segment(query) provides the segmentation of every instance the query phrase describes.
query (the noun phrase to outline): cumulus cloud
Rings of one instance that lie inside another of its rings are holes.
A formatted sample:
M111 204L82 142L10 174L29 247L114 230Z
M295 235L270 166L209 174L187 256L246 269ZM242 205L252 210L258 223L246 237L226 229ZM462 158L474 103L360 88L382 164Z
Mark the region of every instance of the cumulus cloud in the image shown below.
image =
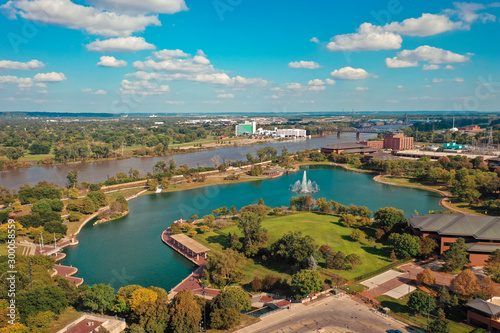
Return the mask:
M103 95L107 94L107 91L101 89L96 91L95 90L94 95Z
M334 78L342 80L359 80L368 78L371 75L364 70L365 69L359 68L353 68L348 66L343 68L332 71L331 74Z
M63 81L67 79L64 73L51 72L49 73L40 73L35 75L34 78L35 81L46 82L58 82Z
M38 70L44 67L43 63L35 59L27 62L21 62L6 60L0 60L0 71L3 70Z
M141 80L143 81L131 81L124 79L121 83L120 93L126 95L145 95L143 96L152 95L159 95L169 93L170 89L168 85L161 85L153 82L147 81Z
M365 91L369 89L370 88L364 87L356 87L355 90L358 91Z
M315 80L310 80L308 83L308 85L313 85L318 86L323 85L326 83L319 79L313 79Z
M417 67L420 60L421 61L426 61L431 64L456 63L468 61L469 57L438 48L426 45L418 47L414 50L404 50L398 53L396 57L386 59L386 66L390 68Z
M402 89L406 87L403 85L398 85L397 87L398 89Z
M373 25L369 23L364 23L358 28L356 33L333 36L332 41L327 44L327 49L331 51L352 51L375 50L381 50L398 49L401 47L402 39L400 35L387 31L382 27Z
M216 101L212 100L208 100L203 102L205 104L221 104L223 103L219 100L214 100Z
M318 38L316 37L312 37L310 40L311 42L318 43L320 42Z
M326 84L331 85L337 84L336 83L336 81L331 79L327 79L325 80Z
M231 77L223 71L215 69L203 51L199 49L194 58L181 50L162 50L154 53L156 59L150 57L144 61L137 61L132 65L139 71L126 75L128 76L143 80L185 81L189 81L220 85L231 86L235 88L241 88L248 85L261 86L267 85L268 81L258 78L247 78L239 76ZM147 72L148 69L154 71L153 73Z
M230 93L221 93L223 94L219 94L217 97L217 98L226 99L230 99L234 98L234 95Z
M456 78L449 79L435 78L431 81L434 83L439 83L447 81L452 82L458 82L460 83L465 81L464 79L460 77L456 77Z
M98 66L107 67L116 67L114 68L121 67L125 67L127 64L127 62L123 60L119 60L112 56L102 56L97 64Z
M24 89L29 88L34 85L33 84L33 80L31 78L27 78L14 76L0 76L0 84L17 84L20 89Z
M88 0L97 7L119 13L137 14L152 13L156 13L171 14L188 10L184 0Z
M185 102L183 101L165 101L166 104L170 104L175 105L185 104Z
M45 88L48 86L44 83L38 82L40 83L36 83L36 86L40 88Z
M91 7L76 4L69 0L10 0L0 8L7 14L9 18L14 18L18 16L28 20L79 30L84 30L91 34L107 36L128 36L135 32L144 31L146 27L151 25L160 26L161 23L156 15L137 15L133 16L104 11Z
M165 49L163 50L157 51L153 53L156 58L161 59L168 59L182 57L187 57L190 55L179 49L171 50Z
M453 70L456 68L454 66L450 65L446 65L444 68L447 70Z
M92 89L90 88L85 88L81 90L83 93L88 93L92 91Z
M462 22L453 22L447 16L424 13L420 18L413 18L407 19L400 23L398 22L393 22L384 26L384 30L398 33L402 35L417 36L421 37L434 35L458 29L462 26Z
M440 68L440 66L435 64L425 64L427 65L423 65L422 70L436 70Z
M97 40L87 45L86 47L88 51L99 52L135 52L143 50L149 50L157 48L153 44L147 43L143 37L119 37L105 40Z
M488 4L475 3L459 2L453 2L454 8L445 10L445 13L449 15L454 15L456 16L467 24L467 28L476 21L479 21L483 23L492 22L496 22L496 16L485 12L480 12L490 8L500 7L500 2L495 2Z
M311 69L315 69L320 68L320 66L317 62L311 61L296 61L294 62L290 62L288 65L289 68L298 68Z

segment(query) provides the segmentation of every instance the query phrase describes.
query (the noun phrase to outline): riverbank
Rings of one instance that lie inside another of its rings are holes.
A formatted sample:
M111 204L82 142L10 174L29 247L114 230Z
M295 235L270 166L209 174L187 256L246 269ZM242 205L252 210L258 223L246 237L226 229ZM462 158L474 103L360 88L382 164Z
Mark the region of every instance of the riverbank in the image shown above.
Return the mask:
M377 182L388 185L404 187L419 189L425 190L440 194L442 197L439 203L441 207L446 209L457 213L470 214L481 216L485 216L485 214L481 214L473 211L469 209L461 209L454 206L451 202L451 195L449 192L440 190L429 186L412 184L403 184L389 181L388 176L382 175L377 175L372 179ZM400 179L408 179L406 178L397 178Z

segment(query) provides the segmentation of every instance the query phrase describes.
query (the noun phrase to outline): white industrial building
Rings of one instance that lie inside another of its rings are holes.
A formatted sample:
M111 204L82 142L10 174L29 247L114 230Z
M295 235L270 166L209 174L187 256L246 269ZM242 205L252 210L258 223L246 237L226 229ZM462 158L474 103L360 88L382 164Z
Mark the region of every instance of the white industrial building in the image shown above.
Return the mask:
M300 129L277 129L275 126L274 130L265 130L261 128L258 128L256 132L257 135L282 138L303 138L307 137L306 132L306 130Z

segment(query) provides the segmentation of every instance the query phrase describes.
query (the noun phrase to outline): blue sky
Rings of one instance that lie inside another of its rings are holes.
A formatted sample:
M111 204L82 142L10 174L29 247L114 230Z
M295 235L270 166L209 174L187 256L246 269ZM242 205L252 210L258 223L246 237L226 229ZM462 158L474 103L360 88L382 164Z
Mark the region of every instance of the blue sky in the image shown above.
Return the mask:
M1 6L0 23L4 32L0 42L0 110L134 113L185 112L279 112L363 110L391 111L396 110L499 111L500 71L499 60L500 2L471 2L392 0L376 2L355 0L347 2L320 0L298 1L222 0L208 1L166 0L11 0Z

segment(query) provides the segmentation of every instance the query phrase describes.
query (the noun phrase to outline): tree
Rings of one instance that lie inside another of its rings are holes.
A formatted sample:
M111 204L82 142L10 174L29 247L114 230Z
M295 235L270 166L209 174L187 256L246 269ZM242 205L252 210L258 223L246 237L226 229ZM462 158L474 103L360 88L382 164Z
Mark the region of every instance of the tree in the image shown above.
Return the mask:
M261 225L261 217L255 213L249 212L245 212L237 219L236 223L238 227L242 232L245 240L245 244L249 244L250 245L257 240L258 234L266 231Z
M202 318L202 304L204 303L198 301L198 297L193 294L190 290L184 289L175 295L168 307L170 318L169 327L172 332L177 333L183 333L198 332L198 325Z
M459 270L469 263L467 249L464 238L459 238L456 242L452 244L448 250L443 253L443 257L445 261L444 269L449 272Z
M426 314L430 311L434 310L436 306L435 299L428 294L424 292L420 291L413 292L415 293L410 294L409 299L407 304L410 310L414 313Z
M231 249L225 249L224 251L212 254L208 257L207 262L207 268L209 272L212 279L216 279L220 280L220 284L224 284L228 278L229 279L235 276L233 275L235 272L239 272L242 267L244 266L246 261L244 256L240 253Z
M261 198L259 198L258 203L258 205L264 205L265 206L264 200Z
M349 214L345 214L341 216L340 221L343 225L349 228L355 225L357 222L356 218L353 215Z
M489 296L498 294L499 290L498 286L493 281L489 276L482 278L479 282L479 288L480 292L484 294Z
M100 311L101 314L105 311L111 310L113 306L115 299L114 290L111 286L103 284L96 284L84 291L84 298L83 305L95 311Z
M70 198L75 199L79 197L79 193L78 189L74 188L71 188L68 192L69 199Z
M146 303L153 303L157 301L158 296L156 292L150 289L142 288L133 291L129 300L130 304L130 306L132 311L137 312L141 307L143 305Z
M80 211L84 214L90 214L94 213L97 209L94 203L90 198L86 197L82 199L81 205L81 209Z
M422 284L424 284L430 286L434 284L436 280L436 278L434 274L432 272L429 267L426 267L423 271L417 274L417 281Z
M289 232L284 234L280 239L271 245L271 252L274 257L283 259L287 261L292 264L298 264L311 255L313 255L317 247L312 237L308 235L302 236L301 232Z
M236 287L231 287L223 290L213 299L211 304L213 309L234 309L239 312L251 310L251 302L249 296L243 289Z
M26 323L30 329L31 332L36 332L43 333L48 332L48 329L53 320L56 318L56 314L50 311L44 311L46 312L41 312L39 313L35 316L31 316L27 318Z
M291 286L294 291L299 298L305 297L305 296L310 294L321 290L321 286L324 281L320 276L319 272L315 271L307 270L301 270L292 276Z
M467 297L471 295L478 290L479 286L477 277L475 275L469 268L460 272L451 282L450 287L454 292Z
M65 293L60 287L52 285L46 286L36 285L26 291L20 292L17 300L18 306L17 308L22 319L26 319L29 315L33 317L42 312L50 311L56 314L60 314L68 305Z
M68 187L73 188L78 184L78 169L72 169L74 170L70 170L67 174L67 179Z
M430 323L429 328L429 332L436 333L450 333L450 325L448 321L446 320L444 311L440 308L438 311L438 318L437 318Z
M454 182L454 186L452 189L452 194L456 196L460 201L467 202L471 203L476 201L481 195L477 189L477 184L473 175L467 175L464 179L458 180ZM457 175L458 177L458 172Z
M171 173L174 173L177 167L177 165L174 159L170 159L169 162L169 168Z
M325 198L319 198L316 200L316 204L319 208L321 213L327 214L331 213L331 209L329 204L328 203Z
M262 279L261 279L257 276L255 276L251 283L251 287L253 291L257 292L262 290L263 285L262 283Z
M395 226L398 224L407 224L407 221L402 211L392 207L379 208L381 209L376 211L374 217L379 223L381 227L387 231L391 230Z
M213 329L224 330L232 328L240 324L240 313L234 309L230 308L228 309L216 309L211 312L210 317L210 327Z
M428 257L433 253L438 246L437 242L433 239L428 237L422 237L419 242L420 254L421 255L427 258Z
M233 204L230 208L230 214L233 216L235 216L237 211L235 206Z
M393 246L397 257L401 259L413 257L418 255L420 250L419 242L420 240L418 236L407 234L400 234L394 233L389 236L389 241Z
M500 249L496 249L493 253L488 259L484 268L487 273L491 276L493 280L497 282L500 281Z
M345 257L345 266L349 266L352 269L356 266L360 265L362 262L361 257L353 252Z
M346 256L342 251L338 251L337 253L330 252L327 254L326 261L325 263L327 268L332 268L340 270L345 268L345 262Z
M361 230L357 229L353 229L350 235L350 237L355 241L364 242L366 239L366 233Z

